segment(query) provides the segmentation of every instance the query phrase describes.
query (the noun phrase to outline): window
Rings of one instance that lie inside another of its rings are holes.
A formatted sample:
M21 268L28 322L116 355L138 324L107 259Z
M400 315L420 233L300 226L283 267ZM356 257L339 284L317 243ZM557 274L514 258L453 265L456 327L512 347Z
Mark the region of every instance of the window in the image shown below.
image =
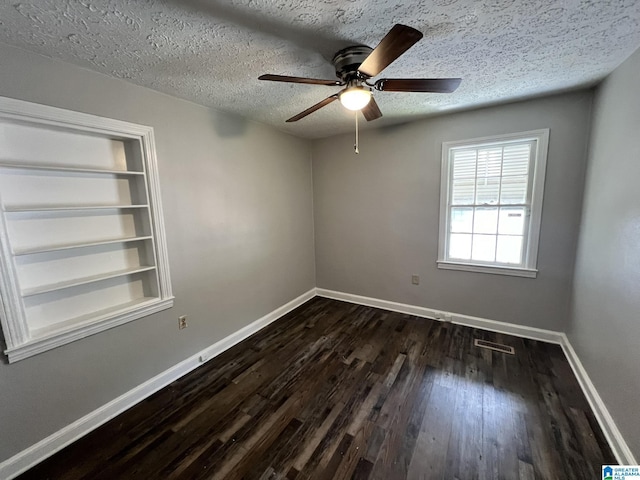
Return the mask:
M464 270L531 277L536 277L537 255L549 131L545 129L496 137L443 143L439 251L438 268Z
M13 362L172 306L173 298L170 285L152 129L148 127L0 97L0 307L0 315L9 361Z

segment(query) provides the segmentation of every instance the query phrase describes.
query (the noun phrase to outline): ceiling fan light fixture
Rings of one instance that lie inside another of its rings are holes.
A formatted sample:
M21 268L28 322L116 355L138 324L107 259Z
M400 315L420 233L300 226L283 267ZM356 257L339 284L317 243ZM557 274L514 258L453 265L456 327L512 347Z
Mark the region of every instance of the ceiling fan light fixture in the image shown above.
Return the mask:
M348 88L341 93L340 92L339 98L342 105L349 110L356 111L360 110L366 106L370 101L372 97L371 91L360 86L356 86Z

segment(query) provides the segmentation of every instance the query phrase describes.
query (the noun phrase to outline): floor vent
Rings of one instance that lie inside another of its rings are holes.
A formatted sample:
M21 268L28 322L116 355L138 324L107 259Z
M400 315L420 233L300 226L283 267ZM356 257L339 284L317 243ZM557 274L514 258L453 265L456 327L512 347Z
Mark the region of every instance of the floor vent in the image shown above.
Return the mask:
M492 342L479 339L474 339L474 346L485 348L504 353L514 355L515 353L515 348L505 345Z

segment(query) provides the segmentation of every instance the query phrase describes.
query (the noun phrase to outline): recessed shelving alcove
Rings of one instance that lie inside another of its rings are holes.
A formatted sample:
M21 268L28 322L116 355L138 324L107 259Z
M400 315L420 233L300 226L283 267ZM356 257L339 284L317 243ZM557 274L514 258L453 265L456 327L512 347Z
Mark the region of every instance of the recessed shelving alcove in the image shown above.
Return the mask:
M2 297L1 319L9 361L15 361L140 317L171 307L173 302L169 274L153 136L153 130L149 127L0 97L0 226L1 252L0 293Z

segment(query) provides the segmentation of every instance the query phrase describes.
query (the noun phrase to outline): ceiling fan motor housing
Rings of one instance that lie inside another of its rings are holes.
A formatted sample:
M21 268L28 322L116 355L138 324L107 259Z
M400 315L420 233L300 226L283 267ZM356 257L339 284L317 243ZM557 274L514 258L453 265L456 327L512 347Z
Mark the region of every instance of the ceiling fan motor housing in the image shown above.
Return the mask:
M374 50L366 45L348 47L337 52L332 59L332 64L334 65L336 72L336 76L347 83L357 78L361 78L362 76L357 70L358 68L370 54Z

